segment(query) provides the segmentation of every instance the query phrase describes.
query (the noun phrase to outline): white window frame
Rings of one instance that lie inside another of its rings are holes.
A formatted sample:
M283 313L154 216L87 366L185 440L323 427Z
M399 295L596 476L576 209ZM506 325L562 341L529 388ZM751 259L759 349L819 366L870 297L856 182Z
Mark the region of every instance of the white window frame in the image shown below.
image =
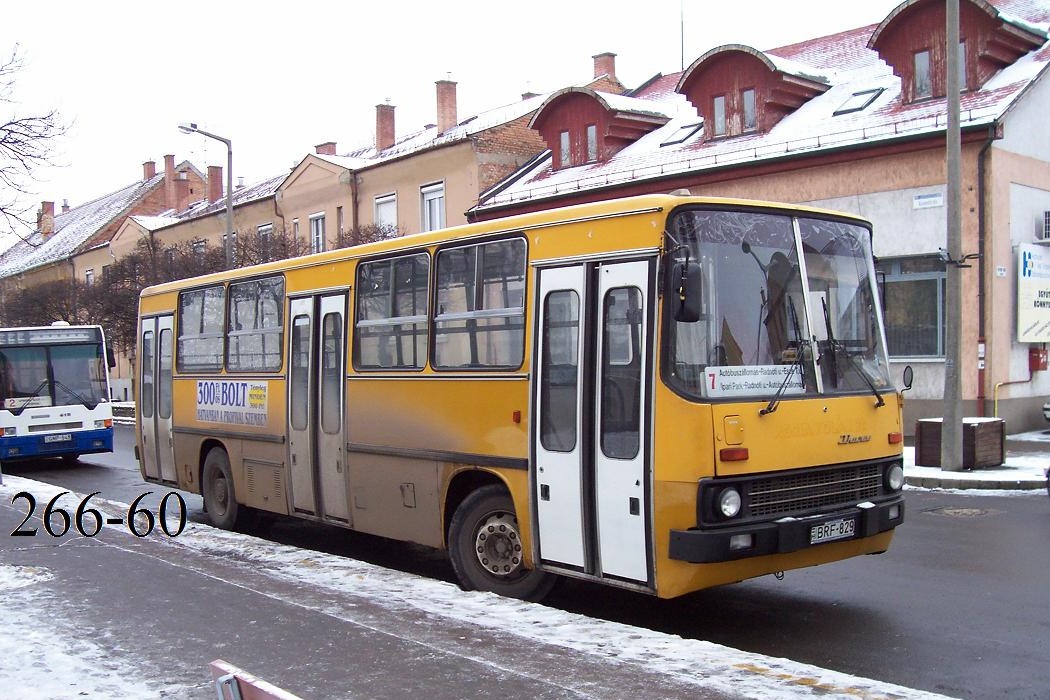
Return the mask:
M95 279L94 268L89 268L85 270L85 284L88 286L93 286Z
M310 215L309 219L310 231L310 244L312 253L324 252L325 248L325 212L319 212Z
M397 224L397 197L396 192L375 197L374 202L373 217L373 221L376 226L383 227L389 225L396 228ZM389 209L392 209L392 218L383 214Z
M569 167L571 164L571 144L569 131L561 131L559 135L559 167Z
M445 228L445 185L443 181L420 186L421 224L421 231L431 231ZM431 205L435 201L439 209L436 222L434 216L431 210Z

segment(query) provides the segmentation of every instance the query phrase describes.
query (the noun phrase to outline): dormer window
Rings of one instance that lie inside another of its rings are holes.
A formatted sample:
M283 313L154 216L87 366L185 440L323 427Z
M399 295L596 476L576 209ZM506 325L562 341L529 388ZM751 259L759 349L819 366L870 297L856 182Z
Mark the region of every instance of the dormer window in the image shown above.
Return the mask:
M585 131L586 139L586 143L587 163L597 162L598 158L597 129L596 124L588 124Z
M568 167L571 162L571 156L570 135L568 131L561 131L559 138L559 147L560 151L559 160L559 167Z
M944 3L913 1L902 3L878 26L867 43L901 80L903 104L946 97L948 55L945 50L946 9ZM1048 37L1046 31L1002 11L997 7L1003 3L981 0L961 0L960 17L959 70L960 90L977 90L1002 69L1014 63L1024 55L1043 46Z
M726 99L724 95L718 95L713 98L712 127L712 137L719 137L725 136L727 132L726 109Z
M929 50L922 50L914 53L913 61L914 63L914 84L913 99L916 100L933 97L932 86L930 55Z

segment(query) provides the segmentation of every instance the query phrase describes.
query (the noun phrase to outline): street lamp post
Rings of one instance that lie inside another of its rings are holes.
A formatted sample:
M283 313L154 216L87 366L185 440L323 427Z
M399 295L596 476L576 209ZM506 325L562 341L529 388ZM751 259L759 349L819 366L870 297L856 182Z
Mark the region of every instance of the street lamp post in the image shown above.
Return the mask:
M180 131L188 134L197 133L224 143L227 149L226 216L226 235L224 245L226 268L233 269L233 252L232 248L233 242L232 195L233 190L232 183L232 144L231 140L206 131L199 128L196 123L183 123L178 126Z

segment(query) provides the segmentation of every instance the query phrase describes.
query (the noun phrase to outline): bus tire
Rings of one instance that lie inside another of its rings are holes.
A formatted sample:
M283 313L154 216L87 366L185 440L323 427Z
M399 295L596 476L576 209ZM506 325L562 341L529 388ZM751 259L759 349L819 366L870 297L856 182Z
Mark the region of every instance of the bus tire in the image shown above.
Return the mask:
M488 485L474 491L465 498L453 514L449 529L449 553L452 565L463 590L489 591L508 597L538 602L548 594L556 581L555 576L542 571L525 567L519 528L511 497L502 486Z
M202 494L204 505L209 521L218 528L232 530L239 524L241 509L236 500L228 455L222 447L214 447L206 455L202 471Z

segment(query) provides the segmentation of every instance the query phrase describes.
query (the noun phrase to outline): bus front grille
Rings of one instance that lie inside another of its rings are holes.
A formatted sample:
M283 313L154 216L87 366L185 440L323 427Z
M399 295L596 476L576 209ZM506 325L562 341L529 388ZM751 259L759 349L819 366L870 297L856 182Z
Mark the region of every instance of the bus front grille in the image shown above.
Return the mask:
M753 517L779 517L829 509L878 497L881 491L882 475L882 466L876 462L814 471L800 472L757 479L747 483L745 501L749 506L749 515Z

